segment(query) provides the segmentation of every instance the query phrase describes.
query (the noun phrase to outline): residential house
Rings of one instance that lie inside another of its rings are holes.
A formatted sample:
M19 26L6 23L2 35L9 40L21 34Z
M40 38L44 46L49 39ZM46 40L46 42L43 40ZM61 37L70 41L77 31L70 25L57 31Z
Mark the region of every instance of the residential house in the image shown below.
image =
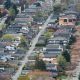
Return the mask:
M35 15L37 11L34 9L28 8L23 11L21 12L23 13L27 13L28 15L35 16Z
M69 40L72 35L72 33L67 30L64 30L60 29L62 30L58 29L55 33L54 31L54 35L53 33L54 37L64 37L68 39Z
M76 19L77 19L75 15L69 14L70 15L61 14L61 16L59 18L59 25L75 25L76 21Z
M75 5L76 8L76 11L79 12L80 12L80 4L80 0L79 1L79 3L76 3L76 7Z
M49 22L48 25L47 29L50 31L54 31L53 32L57 30L58 28L58 23L53 22Z
M10 80L11 78L11 74L9 73L4 72L0 72L0 79L3 80Z
M46 66L46 70L52 72L53 76L54 77L58 76L58 72L57 67L55 64L47 63Z
M23 26L27 26L28 25L27 21L16 21L15 23Z
M55 64L47 63L46 65L46 69L49 71L54 72L57 74L57 66Z
M41 11L42 10L42 6L43 2L41 1L36 1L36 2L30 5L29 8L32 9L36 9L37 11Z
M14 59L17 59L24 58L24 57L26 53L26 51L21 49L16 49L14 54L12 56L16 58Z
M21 33L25 34L29 33L29 27L27 26L23 26L20 30Z
M18 24L11 24L13 25L9 25L8 28L7 28L5 33L10 34L15 34L20 33L20 29L22 28L22 25Z
M66 10L65 9L64 14L68 15L72 15L70 14L77 16L78 12L74 10Z
M48 44L45 49L44 51L43 49L43 58L42 58L46 63L50 63L57 64L57 59L56 59L58 55L60 55L64 50L63 46L58 44Z
M76 32L75 31L75 24L74 26L72 25L69 25L65 26L58 26L58 29L66 31L70 33Z
M67 38L63 37L56 37L52 38L48 40L48 44L58 44L66 46L69 42L69 40Z
M24 13L20 14L18 14L15 19L15 23L17 21L23 21L21 20L26 21L26 23L30 23L33 22L33 18L31 16Z
M4 4L0 4L0 17L1 17L5 16L8 12L7 9L4 8Z
M12 57L10 56L12 55L8 55L6 52L6 54L2 53L4 54L0 53L0 62L5 62Z
M10 1L16 4L19 4L20 2L20 0L12 0Z
M44 2L42 1L37 1L32 4L28 6L30 7L26 9L22 12L27 12L28 16L29 15L35 16L37 14L35 13L42 12L43 14L44 10L44 6L43 8Z
M80 0L70 0L71 3L75 4L80 3Z

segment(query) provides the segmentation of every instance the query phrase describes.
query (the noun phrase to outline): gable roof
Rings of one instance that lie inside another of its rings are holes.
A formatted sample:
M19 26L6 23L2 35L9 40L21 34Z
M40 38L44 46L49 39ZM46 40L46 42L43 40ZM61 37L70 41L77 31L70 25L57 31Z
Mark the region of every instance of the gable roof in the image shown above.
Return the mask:
M55 37L48 40L49 41L53 41L56 40L54 41L59 40L67 40L67 38L63 37L59 36L61 37Z
M62 49L64 47L58 44L48 44L46 47L46 49Z

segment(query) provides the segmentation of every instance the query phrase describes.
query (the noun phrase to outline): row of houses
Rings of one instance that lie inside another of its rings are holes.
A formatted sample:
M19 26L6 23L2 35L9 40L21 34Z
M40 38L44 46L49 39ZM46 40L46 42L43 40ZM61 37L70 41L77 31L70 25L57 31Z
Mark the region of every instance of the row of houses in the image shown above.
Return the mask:
M48 25L47 31L48 29L52 29L52 32L55 27L55 29L51 37L52 38L50 38L46 40L46 37L43 35L40 37L36 46L38 47L36 47L38 51L38 52L34 51L33 53L29 58L29 62L35 62L35 59L36 53L39 53L40 57L40 59L42 59L46 64L46 66L47 70L52 71L57 74L57 67L58 63L57 60L57 56L60 55L66 50L69 52L70 52L70 50L66 48L69 44L72 36L73 36L73 34L75 31L75 25L77 18L75 18L75 21L70 23L70 25L68 21L68 26L64 21L64 24L60 25L60 22L61 18L62 18L64 17L64 15L61 17L61 16L59 17L55 16L57 17L55 20L58 18L59 18L59 23L55 25L53 24L55 24L54 21L55 23L54 19L52 23L51 21ZM68 17L66 16L72 15L77 16L73 13L69 13L66 15L65 13L66 18L64 19L68 18L66 19L73 19L73 17Z
M77 20L77 16L76 12L74 13L75 12L71 13L73 12L68 12L68 14L61 15L60 13L60 16L57 18L59 18L58 23L59 21L59 25L55 26L57 28L53 34L53 36L49 39L48 40L47 44L43 52L43 58L42 58L45 62L50 64L50 63L55 65L59 64L57 62L57 56L61 54L66 50L70 51L65 47L69 45L70 40L73 35L73 34L75 31L75 25ZM51 27L53 27L53 25L49 25L50 27L51 28L48 27L49 30L50 28L53 29L55 29Z
M63 53L66 49L66 47L69 43L70 39L72 35L72 30L74 27L74 26L70 28L71 27L67 26L60 26L60 27L57 31L53 33L53 37L49 39L44 51L43 52L43 59L45 62L52 63L57 65L57 56ZM65 28L65 27L69 27L69 28Z

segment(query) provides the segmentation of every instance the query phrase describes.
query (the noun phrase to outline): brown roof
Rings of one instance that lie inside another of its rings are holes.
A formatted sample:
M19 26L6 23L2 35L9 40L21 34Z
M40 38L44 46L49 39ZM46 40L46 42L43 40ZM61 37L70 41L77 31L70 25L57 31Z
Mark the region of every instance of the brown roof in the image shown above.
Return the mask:
M53 74L51 72L43 71L33 71L28 74L29 75L42 75L51 76Z

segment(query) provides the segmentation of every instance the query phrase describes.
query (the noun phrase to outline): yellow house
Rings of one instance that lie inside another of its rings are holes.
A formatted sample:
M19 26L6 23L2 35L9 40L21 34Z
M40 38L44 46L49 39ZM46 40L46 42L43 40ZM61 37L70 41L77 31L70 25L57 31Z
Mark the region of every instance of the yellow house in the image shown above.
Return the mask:
M63 15L59 17L59 25L75 25L76 21L76 16L71 14L67 15Z

